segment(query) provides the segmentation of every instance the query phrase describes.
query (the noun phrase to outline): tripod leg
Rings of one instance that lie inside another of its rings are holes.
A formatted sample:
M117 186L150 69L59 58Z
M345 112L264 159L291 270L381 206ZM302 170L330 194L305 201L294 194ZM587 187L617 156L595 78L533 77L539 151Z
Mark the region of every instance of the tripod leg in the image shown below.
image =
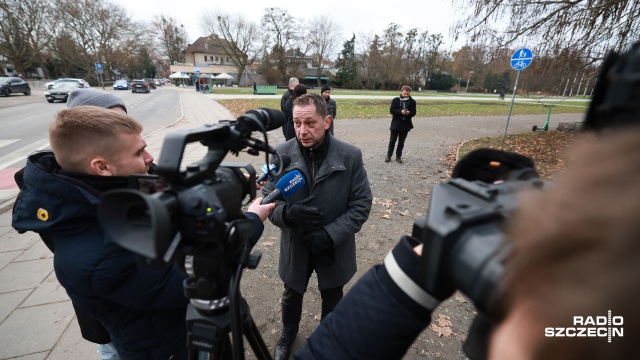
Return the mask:
M260 334L258 329L256 325L251 316L248 305L245 299L241 297L241 305L243 316L243 322L242 326L244 335L251 347L258 360L271 360L272 358L271 354L268 348Z

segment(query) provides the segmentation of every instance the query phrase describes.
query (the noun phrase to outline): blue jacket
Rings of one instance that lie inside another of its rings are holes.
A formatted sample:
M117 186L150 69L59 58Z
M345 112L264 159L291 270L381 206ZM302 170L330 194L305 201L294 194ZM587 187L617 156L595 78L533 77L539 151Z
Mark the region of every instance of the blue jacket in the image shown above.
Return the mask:
M179 273L175 264L164 270L138 268L136 255L116 245L99 226L96 214L101 195L100 191L75 178L64 176L51 152L30 155L24 174L24 186L15 203L12 224L15 230L48 233L54 238L55 246L54 268L59 282L66 290L73 302L105 325L122 359L148 360L153 359L166 359L173 355L178 359L187 358L185 317L188 300L183 294L183 281L186 277ZM118 177L106 178L103 180L117 183Z

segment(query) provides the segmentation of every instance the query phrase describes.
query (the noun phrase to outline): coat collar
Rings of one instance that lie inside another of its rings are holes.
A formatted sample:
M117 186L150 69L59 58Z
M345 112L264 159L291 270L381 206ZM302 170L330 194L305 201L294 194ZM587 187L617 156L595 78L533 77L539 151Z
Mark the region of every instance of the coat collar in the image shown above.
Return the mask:
M331 136L328 150L324 160L320 168L317 176L315 182L321 181L334 171L344 171L346 168L343 158L344 154L344 150L340 141L327 132L326 136ZM310 179L310 173L305 161L301 150L296 139L292 139L287 143L285 148L291 159L291 163L285 170L288 172L296 169L303 173L305 179Z

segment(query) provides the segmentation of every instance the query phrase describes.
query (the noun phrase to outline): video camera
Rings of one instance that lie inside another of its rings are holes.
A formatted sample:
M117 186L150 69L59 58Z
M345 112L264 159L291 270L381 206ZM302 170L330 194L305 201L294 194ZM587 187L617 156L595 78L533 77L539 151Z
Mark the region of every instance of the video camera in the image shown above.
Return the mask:
M503 275L503 264L510 251L510 241L505 237L504 228L518 206L518 197L525 192L542 191L552 185L548 182L538 178L523 180L516 175L500 183L492 184L455 178L436 185L431 192L428 215L420 217L414 223L412 235L424 244L420 285L428 292L438 298L440 294L448 294L455 290L459 290L470 298L480 313L472 326L463 350L471 360L486 358L486 350L491 314L496 301L501 297L500 285ZM636 43L624 54L609 53L605 60L595 86L593 98L583 124L585 129L603 133L616 128L640 124L640 43ZM520 168L518 174L527 173Z
M238 291L242 268L256 268L261 254L251 254L247 241L251 237L253 220L243 217L241 206L254 199L256 191L256 172L250 164L223 162L223 158L230 152L236 155L243 149L249 147L248 154L257 155L263 150L267 162L269 153L277 155L268 144L266 132L282 126L286 121L285 115L277 110L263 108L249 111L235 120L189 130L172 132L165 138L156 171L167 188L152 194L135 189L119 189L105 193L98 211L99 221L110 237L120 246L155 262L168 263L176 259L179 270L188 276L183 284L186 297L190 299L187 315L190 351L205 351L218 356L231 349L226 332L232 329L237 360L243 355L241 315L246 330L252 332L252 347L268 355L268 351L249 316L246 302L240 303ZM207 152L202 159L181 168L185 147L196 141L207 147ZM264 142L250 136L257 131L264 133ZM231 306L231 326L226 312L227 306Z

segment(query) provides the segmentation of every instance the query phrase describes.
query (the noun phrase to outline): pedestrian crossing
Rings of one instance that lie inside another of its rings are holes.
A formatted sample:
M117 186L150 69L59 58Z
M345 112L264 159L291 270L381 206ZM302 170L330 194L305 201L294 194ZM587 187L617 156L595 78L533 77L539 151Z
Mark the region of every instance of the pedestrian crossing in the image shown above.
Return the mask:
M0 157L0 169L8 168L12 166L16 166L16 163L19 163L35 152L44 150L49 149L49 143L48 139L41 139L23 146L5 155ZM22 139L2 139L0 142L0 154L2 149L21 140Z

